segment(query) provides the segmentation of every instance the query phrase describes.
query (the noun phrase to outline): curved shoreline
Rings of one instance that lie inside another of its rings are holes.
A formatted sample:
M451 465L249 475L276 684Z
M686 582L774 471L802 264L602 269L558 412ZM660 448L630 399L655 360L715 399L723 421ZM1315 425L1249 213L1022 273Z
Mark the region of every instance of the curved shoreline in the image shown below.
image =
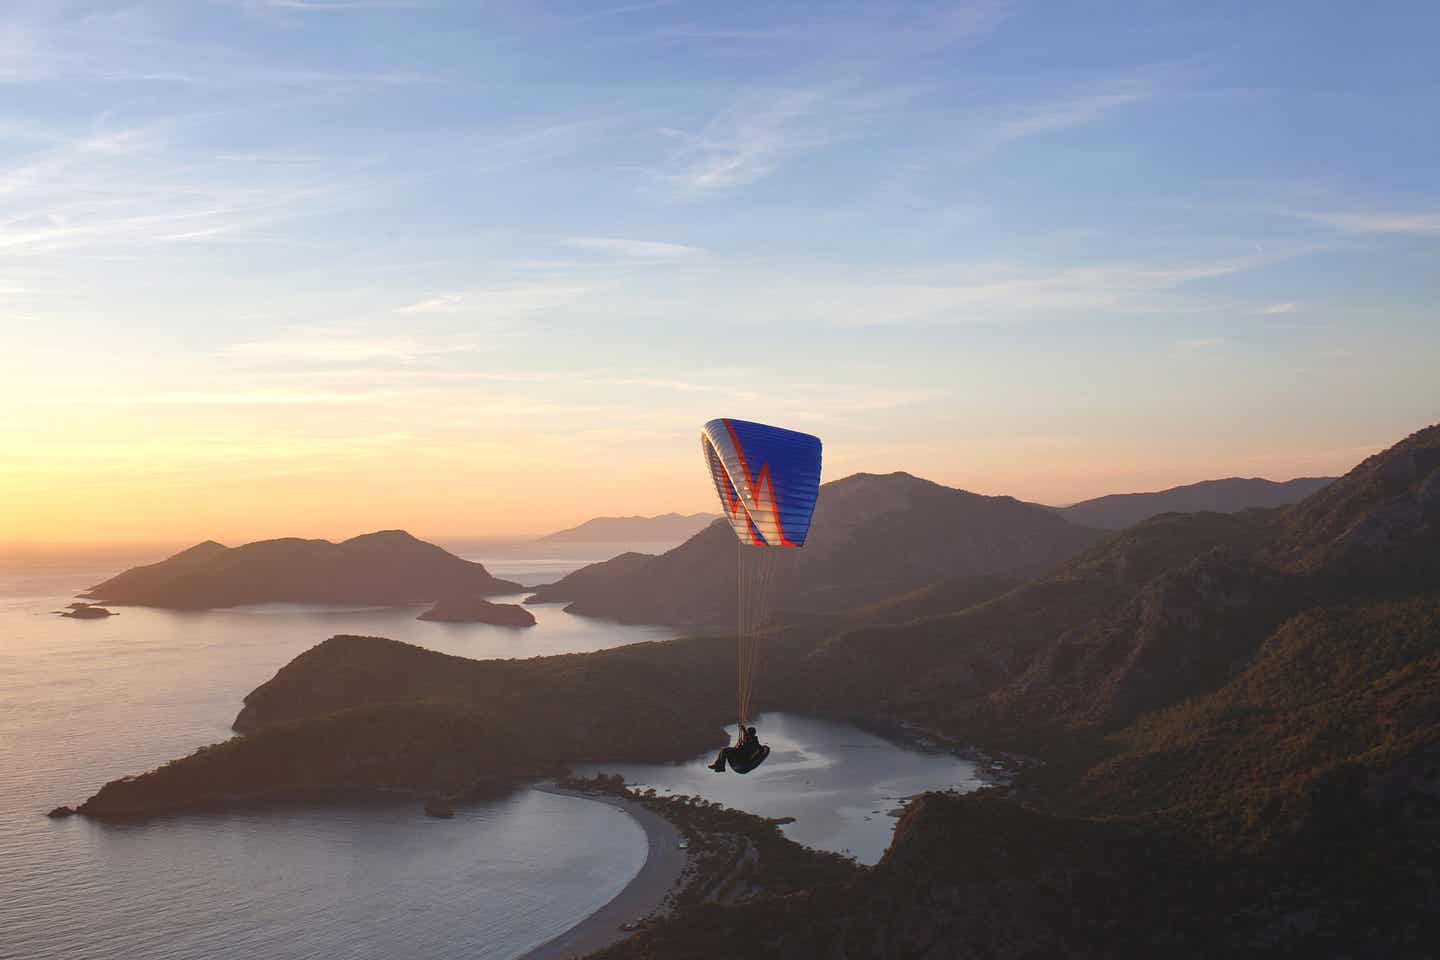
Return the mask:
M627 937L629 933L620 929L621 924L649 916L661 908L687 866L688 853L677 845L682 836L673 824L639 803L615 797L562 789L551 786L533 786L534 791L606 804L624 812L637 822L644 832L648 842L647 858L639 871L615 897L565 932L521 955L517 960L564 960L589 954Z

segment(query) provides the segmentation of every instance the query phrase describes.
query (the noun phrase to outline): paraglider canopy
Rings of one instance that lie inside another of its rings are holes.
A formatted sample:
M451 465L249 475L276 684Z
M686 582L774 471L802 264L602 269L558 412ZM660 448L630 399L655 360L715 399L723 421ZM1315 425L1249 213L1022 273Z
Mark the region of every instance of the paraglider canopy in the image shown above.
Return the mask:
M753 546L801 547L806 541L818 492L821 464L821 440L812 435L747 421L724 418L707 422L702 430L702 445L725 514L740 541Z
M724 418L707 422L702 429L702 449L726 517L738 539L737 578L738 714L743 726L748 719L759 653L758 634L768 617L779 558L793 553L806 542L818 493L821 468L821 440L812 435L748 421ZM746 751L735 770L746 773L762 762L768 751Z

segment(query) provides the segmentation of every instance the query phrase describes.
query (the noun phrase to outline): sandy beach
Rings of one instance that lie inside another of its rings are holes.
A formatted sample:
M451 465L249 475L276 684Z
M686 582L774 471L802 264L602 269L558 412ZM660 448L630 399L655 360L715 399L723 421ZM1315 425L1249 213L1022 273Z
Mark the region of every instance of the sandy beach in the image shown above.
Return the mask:
M675 826L639 803L614 797L560 789L555 787L534 787L542 792L610 805L626 813L636 820L645 832L649 846L646 861L631 882L613 899L566 932L521 956L518 960L563 960L588 954L626 937L628 933L620 929L621 925L647 916L659 908L680 877L687 863L687 851L677 846L682 836Z

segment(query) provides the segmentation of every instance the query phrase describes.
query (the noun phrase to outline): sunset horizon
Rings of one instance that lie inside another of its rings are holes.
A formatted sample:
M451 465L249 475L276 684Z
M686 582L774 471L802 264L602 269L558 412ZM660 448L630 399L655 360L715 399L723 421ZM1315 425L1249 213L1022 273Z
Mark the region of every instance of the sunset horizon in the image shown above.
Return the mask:
M417 513L415 522L387 522L385 517L357 505L354 526L340 521L317 522L309 513L253 525L237 524L212 509L217 519L213 526L202 530L177 522L173 527L148 521L143 528L149 535L94 537L0 537L0 549L53 551L118 549L125 553L181 547L211 539L232 546L254 541L292 537L338 541L381 530L403 530L425 540L442 543L532 540L598 517L656 516L666 514L716 513L713 494L694 481L694 463L688 462L677 469L688 477L685 485L703 488L687 504L668 505L640 498L627 505L596 505L592 510L581 505L544 526L504 521L488 527L436 523ZM929 481L979 495L1009 497L1045 506L1065 507L1094 498L1120 494L1154 493L1208 481L1228 479L1260 479L1280 483L1295 479L1339 476L1363 459L1384 449L1384 444L1331 453L1329 460L1301 462L1336 463L1335 468L1265 476L1249 473L1224 473L1131 489L1107 488L1102 478L1089 496L1039 500L1000 489L985 490L900 468L892 470L859 469L840 476L823 475L826 482L859 473L882 474L907 473Z
M1324 82L1328 44L1359 29L1409 50L1422 34L1333 16L1078 20L1007 2L727 12L675 3L478 10L440 3L226 0L200 6L21 3L11 18L0 205L0 411L0 542L333 536L389 525L445 536L525 536L606 514L704 510L708 492L692 473L698 427L716 415L790 424L827 435L825 478L900 470L974 492L1052 504L1226 477L1334 475L1435 419L1437 218L1432 174L1440 138L1406 121L1428 101L1407 55L1358 45L1342 66L1356 82L1342 97ZM1256 57L1279 43L1292 52L1285 60Z
M1440 1L1055 3L1038 0L741 0L6 0L0 22L0 957L34 960L667 960L1428 957L1440 936Z

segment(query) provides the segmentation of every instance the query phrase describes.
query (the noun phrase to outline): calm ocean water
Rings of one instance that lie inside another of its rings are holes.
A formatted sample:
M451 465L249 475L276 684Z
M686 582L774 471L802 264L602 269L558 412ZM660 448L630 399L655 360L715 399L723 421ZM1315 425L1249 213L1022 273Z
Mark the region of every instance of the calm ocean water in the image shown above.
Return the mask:
M672 635L667 629L623 626L566 615L557 605L533 608L540 624L528 630L417 622L418 609L263 606L192 614L129 608L104 621L73 621L53 615L77 592L138 560L0 562L0 958L83 960L108 957L225 960L229 958L512 958L573 925L621 890L645 860L645 836L633 822L610 807L522 790L504 800L463 808L452 821L425 819L411 802L190 815L119 827L42 816L53 805L78 803L111 778L137 773L231 735L229 728L244 695L301 652L337 632L382 635L458 655L487 658L592 650ZM765 725L777 752L758 774L717 785L680 766L629 770L636 779L706 795L761 814L802 816L789 830L799 840L872 858L886 844L893 819L872 814L884 797L968 782L966 764L897 749L846 727L782 715ZM565 554L528 549L476 555L497 575L534 585L625 546L588 544Z

